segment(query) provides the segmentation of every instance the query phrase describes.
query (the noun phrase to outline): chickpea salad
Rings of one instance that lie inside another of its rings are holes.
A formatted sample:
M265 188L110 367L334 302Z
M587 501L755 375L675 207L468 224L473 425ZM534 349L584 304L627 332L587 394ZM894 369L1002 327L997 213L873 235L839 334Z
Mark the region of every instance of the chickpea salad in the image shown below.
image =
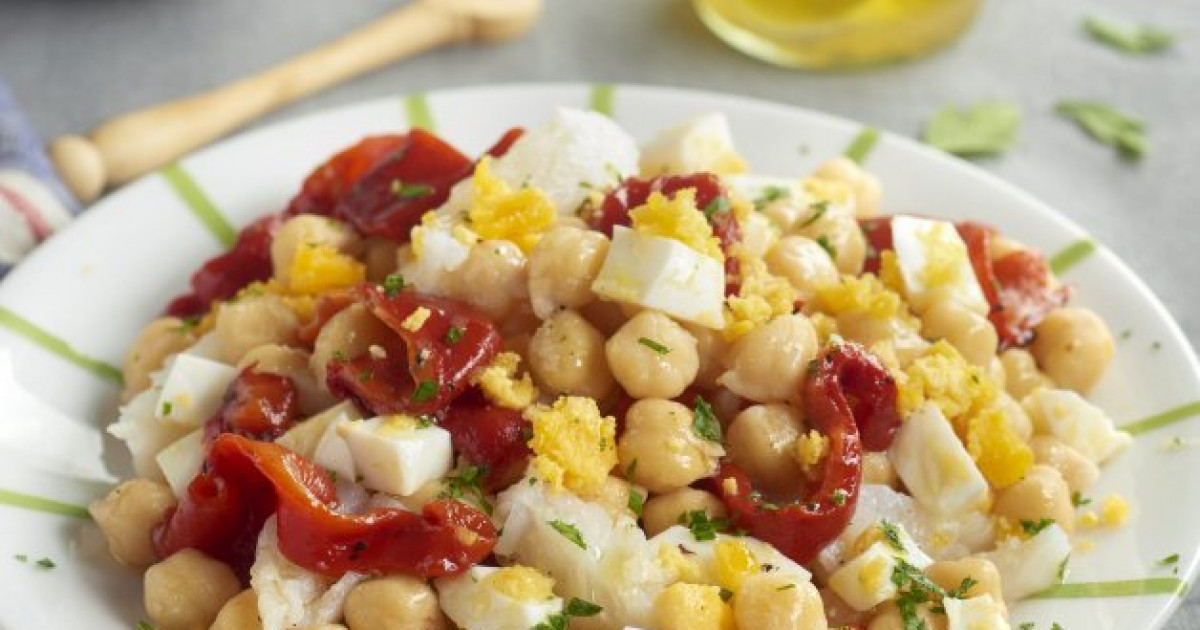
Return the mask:
M1087 550L1081 529L1121 526L1131 508L1122 496L1088 497L1103 464L1124 450L1131 438L1086 398L1115 354L1112 335L1097 314L1075 305L1041 254L986 225L911 214L881 215L882 183L850 158L838 157L797 178L752 175L722 114L707 114L663 130L642 146L603 114L565 109L537 128L508 130L485 154L471 158L424 130L364 138L315 169L285 209L245 226L230 250L204 263L128 351L122 409L108 431L128 447L136 474L89 507L115 561L144 571L145 624L158 630L411 629L528 630L1004 629L1011 605L1062 582L1072 553Z

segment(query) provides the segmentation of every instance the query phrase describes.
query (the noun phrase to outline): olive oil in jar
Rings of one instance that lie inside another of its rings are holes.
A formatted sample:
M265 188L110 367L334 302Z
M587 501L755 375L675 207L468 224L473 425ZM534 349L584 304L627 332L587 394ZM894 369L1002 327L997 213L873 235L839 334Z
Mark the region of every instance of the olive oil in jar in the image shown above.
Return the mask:
M734 47L752 56L780 65L818 69L858 66L918 57L951 42L965 30L978 10L981 0L693 0L699 16L713 32Z

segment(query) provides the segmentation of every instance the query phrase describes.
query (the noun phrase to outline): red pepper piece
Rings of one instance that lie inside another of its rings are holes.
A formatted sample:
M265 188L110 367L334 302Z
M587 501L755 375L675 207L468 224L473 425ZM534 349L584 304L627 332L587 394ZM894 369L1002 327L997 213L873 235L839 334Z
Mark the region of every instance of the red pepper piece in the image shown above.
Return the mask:
M304 182L301 191L291 201L284 214L288 217L303 214L332 215L337 204L361 178L378 166L386 157L403 149L408 141L406 135L384 135L365 138L354 145L339 152L311 173Z
M293 381L287 377L271 373L257 372L252 365L242 370L227 390L221 409L205 424L205 442L210 443L223 433L234 433L257 440L272 441L291 428L299 414L297 405L298 397Z
M280 222L279 216L273 214L264 216L243 228L232 249L207 261L190 278L191 291L172 300L166 309L166 314L177 317L193 317L202 315L207 312L213 302L230 298L251 282L268 280L272 274L270 247L273 235Z
M331 361L327 368L327 385L335 396L353 398L364 407L377 414L407 413L416 414L432 414L441 410L469 387L469 377L478 369L487 365L500 350L501 338L493 322L471 306L452 299L422 295L409 291L399 291L390 296L378 285L364 284L357 291L359 300L399 337L393 342L385 344L383 356L371 353ZM406 319L420 308L428 309L430 315L418 329L412 330L405 326Z
M524 135L525 131L522 127L513 127L506 131L496 143L484 153L494 158L502 157L511 149L512 145Z
M860 220L859 225L868 246L863 272L877 274L879 273L881 261L881 252L893 250L893 244L891 226L891 216L878 216Z
M317 302L312 315L309 320L302 324L297 331L297 339L307 347L311 348L324 325L341 311L355 303L357 294L351 289L343 289L324 293Z
M336 512L336 492L326 472L302 456L276 444L251 440L237 435L223 434L214 441L209 457L210 470L196 477L180 505L154 530L154 550L163 558L183 548L196 548L245 570L253 556L253 542L269 514L277 513L280 551L293 563L312 571L335 577L349 571L408 574L425 579L459 574L488 555L496 542L497 532L486 515L469 505L454 500L439 500L426 505L421 514L380 507L356 516Z
M484 491L497 492L522 478L531 452L526 442L532 428L520 411L503 408L490 404L478 391L472 390L455 400L439 424L451 434L454 450L463 456L473 464L486 467L487 471L483 481Z
M847 342L824 349L802 385L806 418L829 439L829 451L824 461L823 475L818 486L799 502L776 507L766 505L762 497L753 491L749 477L738 466L726 459L722 464L716 484L735 526L773 545L789 557L803 564L809 562L844 530L854 512L861 482L861 464L862 442L859 430L871 434L876 446L886 447L899 423L894 405L895 385L875 358L858 345Z

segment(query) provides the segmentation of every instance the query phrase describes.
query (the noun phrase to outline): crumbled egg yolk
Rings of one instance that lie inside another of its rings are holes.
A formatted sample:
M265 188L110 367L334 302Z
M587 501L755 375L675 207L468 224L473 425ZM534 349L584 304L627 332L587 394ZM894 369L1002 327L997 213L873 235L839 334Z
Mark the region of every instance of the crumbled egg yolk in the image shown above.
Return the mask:
M1109 527L1118 527L1124 524L1129 516L1130 510L1130 506L1127 500L1120 495L1116 494L1107 497L1102 501L1100 519L1103 524Z
M272 279L265 282L254 282L241 289L229 302L236 302L242 299L258 297L265 295L275 295L303 321L311 318L315 310L317 296L312 294L300 294L293 292L291 288L276 279ZM197 329L197 334L202 334L211 328L215 321L215 310L204 317Z
M714 545L714 563L717 580L724 587L735 592L745 578L760 572L761 566L744 542L737 540L721 540Z
M854 202L854 189L846 182L841 180L813 177L803 179L801 185L806 194L816 202L824 202L839 205L847 205Z
M890 579L891 573L891 565L886 557L882 556L878 556L871 559L863 564L859 569L856 577L864 592L872 593L878 591L885 580Z
M342 253L332 246L327 244L310 243L298 247L288 267L288 292L299 294L315 294L360 283L364 280L366 275L365 266L352 257Z
M687 628L691 630L732 630L735 626L731 607L721 599L719 587L715 586L678 582L669 586L660 593L655 603L656 627L668 630Z
M521 356L512 352L502 352L496 356L490 364L477 373L475 380L487 398L497 405L505 408L519 410L529 406L539 396L528 372L518 379L517 374Z
M1021 438L1006 420L1002 412L992 406L969 418L967 428L967 449L979 469L992 487L996 489L1003 489L1019 481L1034 464L1034 455L1030 447Z
M898 404L903 415L908 415L926 401L934 402L948 419L955 420L982 409L991 404L998 396L998 388L979 368L968 363L954 347L943 339L931 346L926 353L912 362L904 372L905 378L898 382L899 390Z
M726 303L724 336L730 341L735 340L777 316L792 313L795 307L795 290L786 279L770 274L764 261L758 257L747 255L739 250L735 255L739 262L741 281L738 294L727 298Z
M817 337L819 346L822 347L828 343L831 338L838 333L838 327L836 319L824 313L819 312L815 312L809 315L809 320L815 330Z
M898 258L894 250L887 250L880 253L880 265L878 277L883 286L899 295L905 295L905 286L903 276L899 266Z
M918 278L926 287L935 287L951 285L959 282L963 269L971 269L968 253L965 245L958 237L956 233L947 236L946 231L955 229L951 224L944 222L935 222L928 229L919 231L917 237L921 244L925 259L925 263L918 274Z
M821 461L825 458L829 451L829 439L817 431L811 429L808 433L802 434L795 440L794 456L802 469L806 474L814 470Z
M477 165L473 176L474 193L468 216L473 230L481 237L488 240L499 239L515 243L527 255L541 237L557 221L557 214L553 205L540 189L529 187L521 188L515 191L500 178L492 174L490 166L491 159L485 156Z
M651 193L645 204L633 209L629 212L632 228L644 234L673 239L682 243L700 253L720 261L725 261L719 240L715 237L711 226L695 205L696 189L688 188L676 192L673 197L668 197L659 192Z
M425 307L418 307L401 322L401 327L410 332L417 332L422 328L431 315L431 311Z
M703 580L703 571L696 561L684 555L682 551L676 545L661 545L658 550L656 558L657 562L668 574L672 575L672 581L687 582L697 582Z
M878 319L901 318L907 320L911 319L900 295L884 286L874 274L864 274L861 276L843 275L839 283L821 287L816 290L814 303L818 309L836 316L845 313L864 313Z
M533 426L533 437L528 444L535 455L533 463L539 477L554 488L565 487L584 497L594 496L602 490L609 471L618 463L615 442L615 418L602 416L595 401L586 397L562 396L551 406L539 405L526 409L525 414Z
M552 578L533 568L520 565L511 565L494 572L484 578L481 582L493 590L519 602L541 602L554 597L553 589L555 582Z

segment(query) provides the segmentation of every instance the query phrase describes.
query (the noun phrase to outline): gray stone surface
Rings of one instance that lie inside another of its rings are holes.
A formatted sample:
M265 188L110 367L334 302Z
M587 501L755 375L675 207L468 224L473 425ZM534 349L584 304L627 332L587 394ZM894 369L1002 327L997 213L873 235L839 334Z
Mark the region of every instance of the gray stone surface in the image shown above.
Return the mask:
M843 74L811 74L770 67L738 54L708 34L683 0L552 0L538 29L523 40L498 48L445 50L389 68L278 113L275 119L387 94L473 84L530 81L610 81L669 85L738 93L824 110L911 136L941 104L993 98L1015 101L1025 112L1021 143L1010 155L979 164L1036 195L1083 225L1133 267L1165 302L1195 347L1200 339L1200 287L1194 267L1200 262L1200 95L1200 8L1191 0L1103 0L1009 0L989 2L977 24L956 47L918 63ZM393 8L397 3L373 0L0 0L0 69L43 136L82 131L109 116L219 84L314 46ZM1096 98L1141 115L1148 122L1151 153L1140 165L1123 162L1053 114L1050 107L1060 98ZM1176 49L1152 58L1127 57L1086 40L1078 23L1090 11L1162 25L1185 34ZM1200 627L1200 597L1193 596L1168 626L1172 630Z

